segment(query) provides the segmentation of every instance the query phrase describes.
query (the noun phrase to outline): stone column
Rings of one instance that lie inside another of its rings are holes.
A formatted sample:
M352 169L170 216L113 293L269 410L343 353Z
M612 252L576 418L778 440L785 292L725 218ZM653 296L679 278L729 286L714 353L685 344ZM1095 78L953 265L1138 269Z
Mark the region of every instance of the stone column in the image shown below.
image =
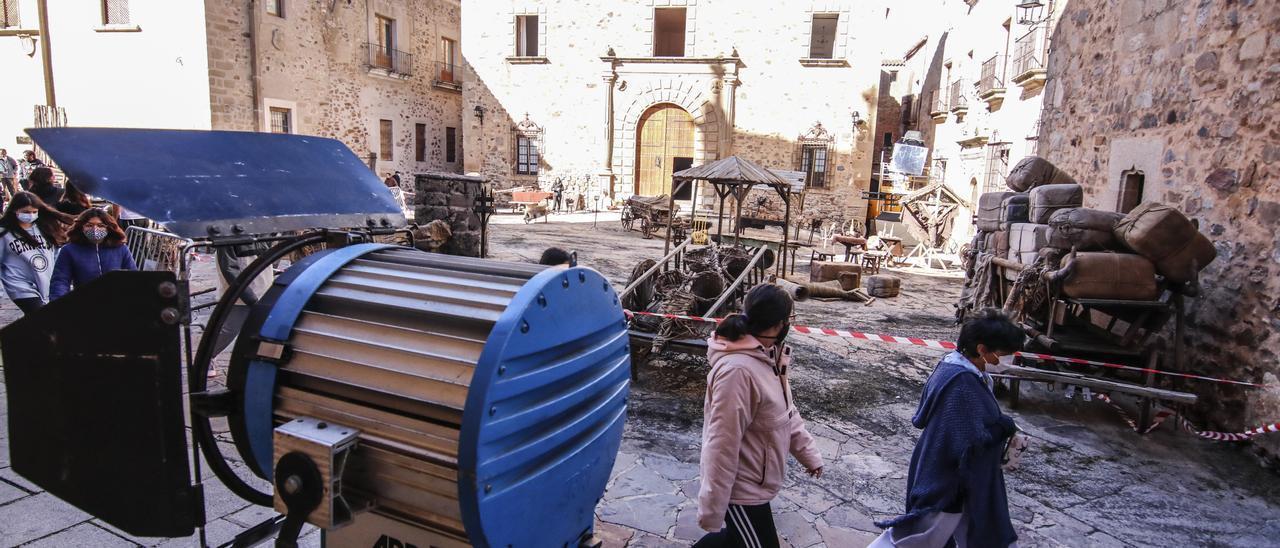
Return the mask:
M734 137L736 125L736 89L741 84L736 74L726 76L725 80L728 96L726 118L726 133L723 138L727 144L727 149L723 157L727 157L734 154Z
M605 98L605 123L603 147L604 156L602 169L598 174L598 180L599 190L603 196L602 201L606 201L613 197L615 190L613 186L614 176L612 170L614 126L614 90L617 79L617 74L610 70L602 76Z

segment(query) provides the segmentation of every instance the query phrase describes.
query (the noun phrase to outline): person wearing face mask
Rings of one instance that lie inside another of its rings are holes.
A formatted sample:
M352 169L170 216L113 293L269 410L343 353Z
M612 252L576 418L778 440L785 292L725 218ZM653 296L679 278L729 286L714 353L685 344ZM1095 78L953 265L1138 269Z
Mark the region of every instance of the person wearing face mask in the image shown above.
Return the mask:
M115 270L138 270L125 240L125 233L107 212L98 208L84 210L76 219L68 236L69 243L59 252L51 281L50 298L57 299L73 289L89 282L108 272Z
M912 420L914 426L923 430L911 457L907 481L906 514L877 524L887 530L869 546L876 547L940 548L953 544L959 548L1015 546L1017 538L1010 520L1002 464L1006 443L1018 431L1013 420L1002 413L992 391L989 369L1021 349L1024 342L1024 332L1001 312L987 308L962 325L955 351L944 357L926 382L918 409Z
M727 547L779 547L779 541L769 505L782 486L787 453L795 457L812 477L821 477L824 463L794 403L786 373L791 360L790 347L783 345L793 308L792 299L784 290L770 283L754 287L744 298L744 313L725 318L708 341L708 360L711 366L704 406L698 524L709 533L695 544L696 548Z
M65 225L71 222L70 218L46 205L34 194L27 192L18 192L0 216L0 279L9 298L27 315L49 302L50 284L58 247L65 241Z

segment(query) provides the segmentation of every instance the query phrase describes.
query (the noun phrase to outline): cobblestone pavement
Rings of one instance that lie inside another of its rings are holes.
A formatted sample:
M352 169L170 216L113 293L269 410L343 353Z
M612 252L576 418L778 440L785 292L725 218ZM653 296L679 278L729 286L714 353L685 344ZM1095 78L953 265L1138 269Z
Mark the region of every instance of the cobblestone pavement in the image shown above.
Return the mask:
M1165 427L1147 436L1135 436L1104 403L1065 399L1061 393L1025 388L1021 408L1011 413L1033 441L1020 469L1007 476L1011 510L1021 546L1267 546L1280 539L1280 479L1241 447L1198 440ZM774 507L783 546L862 547L879 533L872 522L902 510L906 466L918 432L909 423L922 383L940 354L929 349L795 335L791 342L797 349L792 381L798 404L827 462L824 478L812 480L793 464ZM607 493L597 509L598 532L608 546L687 546L701 534L696 525L697 460L706 364L700 357L662 356L639 367L625 437ZM41 491L9 469L6 393L0 384L0 546L194 546L195 539L133 539ZM583 264L598 268L620 287L638 259L661 256L662 239L642 240L638 232L624 233L606 215L594 230L589 215L574 215L528 225L501 217L493 227L492 254L499 259L533 261L549 244L576 248ZM798 323L933 338L954 338L950 309L960 286L956 279L898 271L904 278L904 295L868 306L810 301L798 306ZM271 515L270 509L249 506L206 474L208 538L215 545ZM19 312L5 299L0 305L0 326L18 318ZM195 285L211 284L209 262L199 263ZM317 547L320 534L309 528L303 544Z

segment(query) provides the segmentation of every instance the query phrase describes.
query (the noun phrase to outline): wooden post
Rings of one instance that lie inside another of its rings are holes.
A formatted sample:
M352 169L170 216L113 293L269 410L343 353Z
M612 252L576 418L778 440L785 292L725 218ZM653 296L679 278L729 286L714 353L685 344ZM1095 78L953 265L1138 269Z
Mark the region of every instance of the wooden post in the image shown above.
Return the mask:
M664 256L670 252L672 231L675 217L674 204L674 196L678 189L679 182L673 178L672 187L669 197L669 206L664 248Z
M790 195L790 190L779 187L777 189L784 203L785 208L783 232L783 242L781 251L782 259L779 261L781 269L778 271L780 276L785 277L787 272L787 256L789 249Z
M725 200L727 196L727 190L722 187L720 183L712 182L713 188L719 197L719 206L717 224L717 240L722 239L723 217L723 212Z

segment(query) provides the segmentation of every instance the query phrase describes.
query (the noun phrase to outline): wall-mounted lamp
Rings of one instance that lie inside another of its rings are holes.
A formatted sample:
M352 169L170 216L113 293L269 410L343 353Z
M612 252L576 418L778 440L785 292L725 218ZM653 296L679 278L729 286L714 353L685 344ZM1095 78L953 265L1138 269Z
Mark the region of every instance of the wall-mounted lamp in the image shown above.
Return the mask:
M34 56L36 49L36 38L29 34L22 34L18 36L20 45L24 54L30 57Z
M1046 20L1045 13L1046 3L1040 0L1027 0L1017 3L1016 8L1019 23L1026 25L1036 25Z
M474 107L474 114L477 119L482 123L484 118L485 112L485 107L478 105Z

